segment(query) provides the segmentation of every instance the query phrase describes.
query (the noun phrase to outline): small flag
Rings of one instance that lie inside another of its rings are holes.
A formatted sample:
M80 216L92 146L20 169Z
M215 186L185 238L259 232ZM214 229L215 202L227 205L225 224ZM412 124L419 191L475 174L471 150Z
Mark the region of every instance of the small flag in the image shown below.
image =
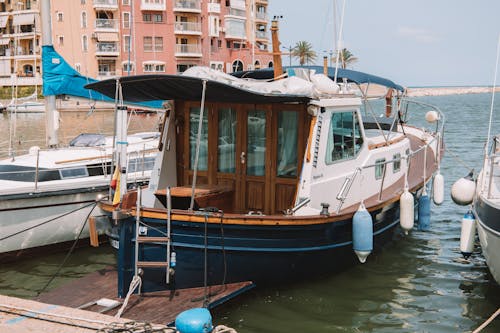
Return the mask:
M116 168L111 181L110 187L113 189L114 189L113 204L115 206L119 204L120 202L120 173L119 168Z

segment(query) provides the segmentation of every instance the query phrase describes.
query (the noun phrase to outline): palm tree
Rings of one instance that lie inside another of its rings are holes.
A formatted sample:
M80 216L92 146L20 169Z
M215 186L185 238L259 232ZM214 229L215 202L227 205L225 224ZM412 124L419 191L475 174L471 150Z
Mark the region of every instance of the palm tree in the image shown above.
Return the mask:
M300 41L292 48L291 53L293 57L299 58L300 65L304 65L306 63L313 62L316 58L317 57L316 52L312 50L312 46L309 42L305 41Z
M354 56L348 49L344 48L340 51L339 60L340 65L341 63L341 68L345 69L348 65L356 62L357 60L358 62L358 58L354 57ZM332 56L332 61L337 62L337 58L335 55L333 58Z

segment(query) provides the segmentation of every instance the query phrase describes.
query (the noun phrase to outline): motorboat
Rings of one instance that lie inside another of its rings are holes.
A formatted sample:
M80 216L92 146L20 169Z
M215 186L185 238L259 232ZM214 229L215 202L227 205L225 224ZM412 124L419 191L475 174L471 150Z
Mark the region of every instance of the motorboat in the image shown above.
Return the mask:
M326 75L308 68L287 68L284 73L285 79L273 80L272 72L247 72L241 78L199 67L194 67L179 75L132 76L90 84L86 86L110 97L120 90L124 99L116 102L162 100L172 101L163 126L161 148L148 186L124 192L118 205L104 199L98 205L114 224L110 234L112 243L118 250L118 294L124 297L129 291L129 284L140 277L142 291L181 288L250 280L259 283L273 283L305 278L342 269L359 261L364 262L371 251L376 251L403 231L409 232L414 222L414 212L421 197L428 197L425 190L439 167L444 116L434 107L405 99L405 89L389 80L360 72L331 68L325 70ZM431 123L430 128L410 125L408 119L417 119L418 112ZM384 93L377 99L369 94L370 86L384 87ZM382 116L372 108L382 105Z
M30 148L29 153L0 160L0 228L2 232L0 236L0 261L8 261L25 256L67 246L78 238L84 239L89 237L89 226L87 222L90 217L103 215L95 202L108 195L113 173L112 168L114 137L97 134L83 133L72 140L68 147L47 149L41 149L36 146ZM138 186L146 184L150 176L159 143L159 132L144 132L129 135L127 150L129 158L127 171L129 177L128 186ZM96 228L102 234L107 226L100 223Z

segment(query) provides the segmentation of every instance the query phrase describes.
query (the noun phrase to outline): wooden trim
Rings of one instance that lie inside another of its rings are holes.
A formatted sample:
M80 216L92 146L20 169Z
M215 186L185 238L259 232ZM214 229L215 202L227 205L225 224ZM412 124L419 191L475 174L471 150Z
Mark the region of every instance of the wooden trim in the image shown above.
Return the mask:
M390 142L383 142L375 144L372 144L368 145L368 149L371 150L376 149L382 147L390 146L391 145L402 141L407 137L405 136L404 135L397 138L390 140L388 141Z

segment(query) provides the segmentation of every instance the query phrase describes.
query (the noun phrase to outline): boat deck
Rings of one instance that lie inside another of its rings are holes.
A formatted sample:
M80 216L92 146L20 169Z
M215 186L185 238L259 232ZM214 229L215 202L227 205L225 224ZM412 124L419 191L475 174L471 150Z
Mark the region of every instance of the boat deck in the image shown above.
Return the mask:
M132 295L121 317L134 320L150 322L160 324L167 324L172 323L180 312L197 307L203 307L205 291L204 287L196 288L182 289L170 291L161 291L138 295ZM102 298L106 298L124 302L117 297L117 272L110 268L93 273L43 294L36 299L37 301L77 308L85 304L92 303ZM208 287L208 308L212 308L254 287L251 281L213 286ZM105 309L97 305L93 305L84 309L97 312ZM109 315L115 315L121 305L103 313Z

